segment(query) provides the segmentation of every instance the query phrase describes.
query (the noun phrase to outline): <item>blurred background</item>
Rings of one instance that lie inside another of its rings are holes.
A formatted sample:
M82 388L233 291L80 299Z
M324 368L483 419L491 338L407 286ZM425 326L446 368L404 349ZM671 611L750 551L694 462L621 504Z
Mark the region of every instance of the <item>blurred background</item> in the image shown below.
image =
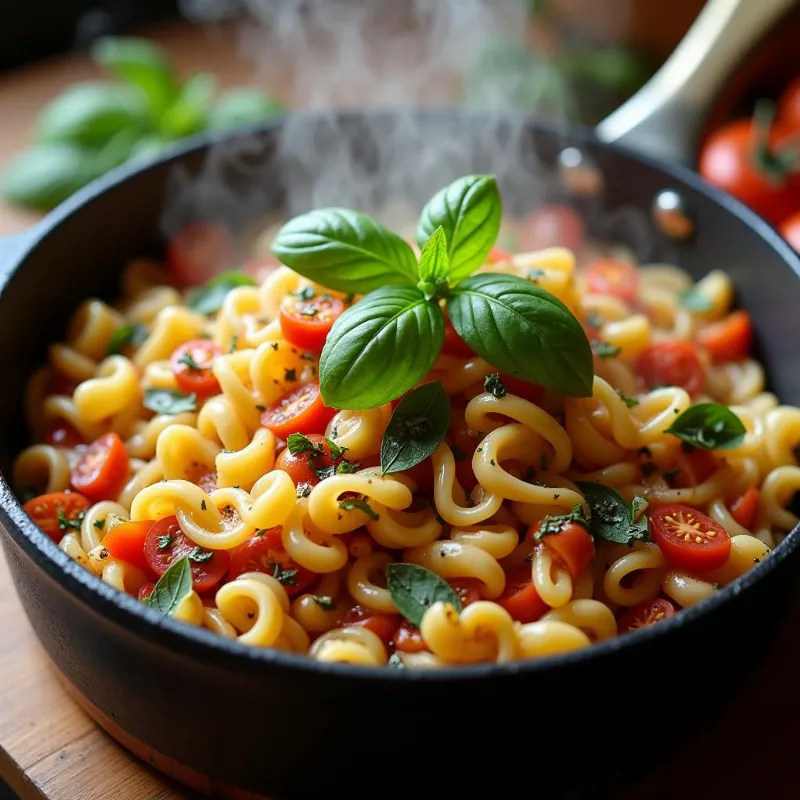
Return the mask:
M454 104L517 110L558 121L594 125L636 91L668 57L705 3L699 0L527 0L202 0L5 0L0 50L0 235L22 229L84 184L125 161L152 158L187 136L246 125L292 110L395 105ZM750 117L758 99L781 100L800 68L795 50L800 30L800 7L744 61L708 117L709 134L737 117ZM800 85L788 102L796 102L800 129ZM785 157L786 169L795 173L798 159ZM735 193L749 187L725 186ZM774 224L787 216L783 207Z

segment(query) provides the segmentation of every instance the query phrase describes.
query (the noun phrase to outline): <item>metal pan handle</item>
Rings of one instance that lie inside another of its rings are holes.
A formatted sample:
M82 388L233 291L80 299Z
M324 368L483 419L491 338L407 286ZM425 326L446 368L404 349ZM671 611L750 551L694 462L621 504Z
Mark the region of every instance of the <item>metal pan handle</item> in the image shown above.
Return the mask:
M596 126L596 135L603 141L620 143L663 160L691 164L705 118L716 96L739 62L796 0L708 0L685 36L657 73L632 97Z

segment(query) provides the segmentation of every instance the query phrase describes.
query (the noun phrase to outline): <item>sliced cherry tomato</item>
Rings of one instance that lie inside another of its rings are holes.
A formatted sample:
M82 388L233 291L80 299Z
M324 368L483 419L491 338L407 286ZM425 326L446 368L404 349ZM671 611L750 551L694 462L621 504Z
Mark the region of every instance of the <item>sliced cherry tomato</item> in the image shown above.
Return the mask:
M640 282L640 276L636 267L623 261L608 258L594 260L586 269L586 278L588 292L597 294L610 295L626 303L630 303L637 299Z
M524 380L501 372L501 380L507 392L513 394L533 403L538 403L545 391L543 386L533 383Z
M779 97L778 106L778 121L789 130L800 131L800 76L797 76L788 84Z
M152 574L152 569L144 551L146 538L150 529L155 523L151 520L144 521L133 521L118 525L110 530L102 540L102 544L108 551L112 557L120 559L137 567L147 574Z
M655 507L650 514L650 528L653 539L659 546L670 565L694 573L701 573L715 569L725 564L731 552L731 542L727 531L719 524L704 514L688 506L680 504L669 504Z
M702 327L697 331L696 338L698 344L705 348L715 362L726 362L742 360L748 356L752 343L752 328L749 314L742 310L737 310L721 320Z
M171 356L171 367L179 388L184 392L189 394L193 393L202 397L210 396L220 392L220 387L212 369L214 360L223 353L222 349L210 340L198 339L186 343L178 347Z
M288 341L300 348L317 352L321 351L333 324L345 309L344 303L339 299L326 294L317 295L307 299L290 294L285 298L280 307L280 323L283 334Z
M445 334L441 352L454 357L467 359L471 359L477 357L475 353L457 333L449 317L445 313Z
M717 459L711 451L694 448L687 451L681 448L676 463L676 472L673 480L667 482L675 488L690 488L698 486L706 480L715 472L719 465Z
M781 234L789 243L794 249L800 253L800 210L785 219L781 224L779 229Z
M705 383L705 376L703 368L691 344L685 340L674 339L654 343L641 352L635 362L634 369L648 389L664 386L678 386L683 388L691 395L696 395L703 390Z
M618 633L620 634L652 625L673 617L675 613L675 608L671 602L663 598L657 597L643 602L629 608L618 620Z
M363 626L375 633L387 646L401 623L402 617L398 614L388 614L375 612L370 609L360 605L356 605L345 614L339 623L340 627L357 626Z
M763 153L759 144L758 125L753 119L740 119L726 124L711 134L702 147L699 163L699 172L709 182L727 191L766 218L776 224L800 207L800 177L796 174L787 174L779 178L773 174L778 152L788 152L791 145L788 141L794 132L782 123L774 124L769 128L768 139L770 153Z
M84 443L81 435L73 426L66 422L61 421L54 424L48 428L43 437L44 443L55 446L69 448L73 448L80 444Z
M224 550L207 550L199 546L183 533L174 515L160 520L151 526L146 536L144 546L145 557L151 569L160 576L175 562L184 556L189 556L189 562L192 574L193 588L200 594L215 587L224 578L229 566L231 556Z
M509 573L506 577L506 583L503 593L494 601L507 610L513 619L522 623L534 622L550 609L540 597L532 581L531 567L523 566Z
M152 593L155 587L155 583L144 583L140 588L138 594L138 599L141 601L145 601Z
M87 498L80 494L69 491L44 494L34 498L24 504L23 509L32 519L36 525L57 544L65 534L71 530L79 531L83 513L91 504Z
M543 523L539 521L528 530L527 537L531 542L546 547L551 554L572 576L573 580L577 580L589 565L595 554L595 547L591 536L583 525L576 522L566 522L558 533L548 534L537 540L537 535Z
M116 433L111 432L103 435L93 442L85 451L71 473L71 482L73 487L94 502L116 498L123 486L128 475L129 459L124 443Z
M235 259L235 247L233 238L227 229L216 223L198 222L184 226L169 242L166 249L165 258L168 272L173 283L180 288L203 285L213 278L220 272L233 266Z
M288 447L282 450L275 463L275 469L283 470L288 474L295 484L307 483L313 485L319 484L320 478L315 470L324 470L336 464L339 460L334 458L325 437L320 434L310 434L306 436L311 446L308 450L294 454L292 454Z
M254 536L245 542L234 551L228 571L229 578L234 579L245 572L259 572L271 575L279 581L290 597L299 594L309 586L317 577L315 573L297 564L286 551L282 542L281 528L277 527L265 531L263 534Z
M567 206L544 206L535 210L521 221L519 228L520 250L526 252L559 246L568 248L574 252L581 250L585 237L585 227L581 216L573 209Z
M461 602L463 608L481 599L482 595L482 582L476 579L469 578L450 579L447 582L453 590L458 596Z
M759 504L760 496L759 490L755 487L751 487L733 500L729 506L731 514L736 522L746 529L751 530L755 522Z
M455 461L455 468L458 481L466 491L470 491L477 483L472 467L472 460L480 440L469 429L464 418L463 410L453 409L452 420L446 440L452 449Z
M323 433L337 411L324 405L318 383L307 383L292 391L275 404L265 410L261 416L261 424L272 431L276 436L285 440L292 433L302 432L308 435L312 433Z
M495 246L496 247L492 247L487 257L487 263L491 264L511 261L512 253L503 248Z
M391 640L394 645L395 650L410 653L416 653L430 651L424 640L418 628L410 623L408 620L404 620L397 630L393 634Z

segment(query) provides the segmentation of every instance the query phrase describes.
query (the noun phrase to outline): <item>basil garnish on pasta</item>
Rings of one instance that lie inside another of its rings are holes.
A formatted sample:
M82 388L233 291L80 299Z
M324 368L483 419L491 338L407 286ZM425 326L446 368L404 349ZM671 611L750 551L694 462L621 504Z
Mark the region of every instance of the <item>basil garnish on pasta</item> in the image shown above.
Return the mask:
M186 412L194 412L197 408L197 396L193 393L187 395L176 390L164 389L146 389L143 402L144 407L160 415L174 415Z
M435 603L439 601L450 604L460 613L462 601L446 581L431 571L421 566L404 563L391 563L386 568L387 587L398 610L409 622L419 627L425 612Z
M603 484L590 482L580 482L575 484L584 495L589 506L588 525L591 534L612 542L631 545L634 541L647 541L649 537L647 517L636 519L644 501L640 498L635 498L632 503L627 503L616 490Z
M591 396L593 376L592 352L585 332L568 307L551 294L513 275L485 274L469 277L485 260L496 239L503 208L494 177L473 174L457 180L437 193L424 208L417 229L420 260L400 237L366 215L334 207L310 212L290 220L278 233L271 248L281 261L303 276L333 290L366 295L338 317L328 335L319 366L320 389L325 405L341 409L364 410L394 400L416 385L432 367L444 343L444 307L458 335L482 358L503 372L571 396Z
M746 434L746 430L739 417L726 406L720 403L708 402L692 406L677 417L666 431L692 446L707 450L715 450L732 448L740 445Z
M709 311L713 308L713 304L708 297L695 287L692 287L680 293L678 300L679 304L684 308L690 311L701 312L705 312Z
M382 438L380 454L382 473L391 473L409 469L431 456L443 440L449 428L451 415L450 402L441 382L438 381L422 385L411 392L399 403L392 416Z
M128 347L138 347L147 339L148 331L146 327L140 323L130 323L123 325L114 332L109 341L107 348L107 356L122 354L123 350Z
M176 611L180 604L192 591L192 575L188 556L183 556L169 567L159 579L155 585L152 592L146 600L147 604L166 615L171 615Z
M197 312L206 315L214 314L221 309L226 297L231 290L240 286L255 286L255 280L250 276L242 272L232 270L221 273L211 280L188 301L188 305Z

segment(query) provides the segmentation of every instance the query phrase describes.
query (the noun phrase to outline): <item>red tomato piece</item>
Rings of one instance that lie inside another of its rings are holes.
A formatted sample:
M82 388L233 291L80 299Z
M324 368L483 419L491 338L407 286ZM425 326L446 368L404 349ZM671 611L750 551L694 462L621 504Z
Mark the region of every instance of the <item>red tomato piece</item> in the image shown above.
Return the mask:
M214 360L223 353L222 349L210 340L198 339L186 343L178 347L171 356L171 367L180 390L188 394L193 393L201 397L211 396L220 392L220 387L212 369Z
M779 97L778 106L778 119L780 124L793 131L800 131L800 76L797 76L788 84Z
M416 653L430 651L424 640L418 628L410 623L408 620L404 620L397 630L393 634L391 640L396 650L408 653Z
M297 564L286 551L283 545L281 527L276 527L250 538L237 548L233 553L228 571L229 578L233 579L247 572L258 572L271 575L279 581L290 597L294 596L304 591L317 577L315 573Z
M70 424L62 421L54 424L48 428L43 437L44 443L58 447L73 448L84 443L81 434Z
M71 482L73 487L94 502L116 498L128 477L129 459L125 446L117 433L111 432L101 436L86 449L71 474Z
M152 574L152 569L144 551L146 538L150 529L155 523L151 520L144 521L133 521L118 525L110 530L102 540L102 544L113 558L120 559L137 567L147 574Z
M746 529L750 530L755 522L759 504L760 496L759 490L755 487L751 487L733 500L729 505L730 512L736 522Z
M459 358L470 359L477 357L475 353L457 333L448 315L445 312L445 334L441 352L444 354Z
M685 340L674 339L654 343L641 352L635 362L634 369L648 389L664 386L681 386L691 395L696 395L703 390L705 383L705 372L691 344Z
M781 234L789 243L794 249L800 253L800 210L785 219L781 224L779 229Z
M618 633L620 634L659 623L675 616L675 607L671 602L663 598L658 597L642 602L629 608L618 620Z
M723 362L738 361L747 357L750 351L752 343L752 328L750 316L746 311L737 310L723 319L700 328L697 332L696 337L698 344L705 348L715 362Z
M589 264L586 270L587 292L612 296L627 303L632 303L638 296L640 277L636 267L623 261L609 258L601 258Z
M206 550L200 547L182 532L175 515L159 520L151 526L145 538L144 551L146 560L152 570L158 575L163 575L170 566L184 556L189 556L189 562L192 574L193 588L200 594L215 587L224 578L229 566L231 556L224 550Z
M145 601L152 593L155 587L155 583L144 583L140 588L138 594L138 599L141 601Z
M375 633L387 646L390 642L402 619L399 614L391 614L379 613L360 605L356 605L344 615L339 623L340 627L357 626L363 626Z
M526 252L558 246L567 248L577 253L582 247L585 239L585 227L581 216L573 209L567 206L544 206L535 210L521 221L519 228L520 250Z
M532 581L531 567L523 566L509 573L506 577L506 584L503 592L494 602L505 608L514 620L524 623L534 622L550 609L540 597Z
M173 283L180 288L203 285L220 273L234 265L236 252L233 238L227 229L218 224L209 222L197 222L186 226L170 239L166 249L165 258L168 272Z
M481 599L482 595L482 582L476 579L468 578L449 579L447 582L460 599L463 608Z
M576 522L566 522L558 533L548 534L537 540L537 535L543 523L539 522L529 528L527 536L530 541L546 547L550 553L572 576L573 580L577 580L589 565L595 554L595 546L592 538L584 526Z
M492 247L487 257L487 263L492 264L511 261L512 257L512 253L503 248L495 246L496 247Z
M324 405L318 383L307 383L295 389L262 413L261 424L272 431L276 436L285 440L292 433L302 432L308 435L312 433L323 433L337 411Z
M727 531L719 524L704 514L688 506L680 504L670 504L655 507L650 514L650 528L653 539L659 546L664 556L671 566L694 573L701 573L715 569L725 564L731 552L731 542Z
M543 386L533 383L524 380L501 372L501 380L507 392L515 395L533 403L538 403L545 391Z
M69 491L44 494L34 498L24 504L23 509L40 529L57 544L66 533L71 529L79 531L83 514L91 505L90 501L80 494Z
M340 462L340 459L335 459L331 453L330 448L324 436L320 434L310 434L306 436L313 449L293 454L288 447L282 450L275 463L275 469L283 470L288 474L295 484L308 483L312 485L319 483L320 479L315 470L324 470Z
M283 334L288 341L300 348L316 352L320 352L324 346L327 336L335 322L345 309L344 303L339 299L326 294L317 295L307 299L290 294L285 298L280 307L280 323Z
M696 448L686 451L681 447L677 460L675 477L671 484L676 488L689 488L698 486L710 477L717 469L719 465L717 459L712 452Z

